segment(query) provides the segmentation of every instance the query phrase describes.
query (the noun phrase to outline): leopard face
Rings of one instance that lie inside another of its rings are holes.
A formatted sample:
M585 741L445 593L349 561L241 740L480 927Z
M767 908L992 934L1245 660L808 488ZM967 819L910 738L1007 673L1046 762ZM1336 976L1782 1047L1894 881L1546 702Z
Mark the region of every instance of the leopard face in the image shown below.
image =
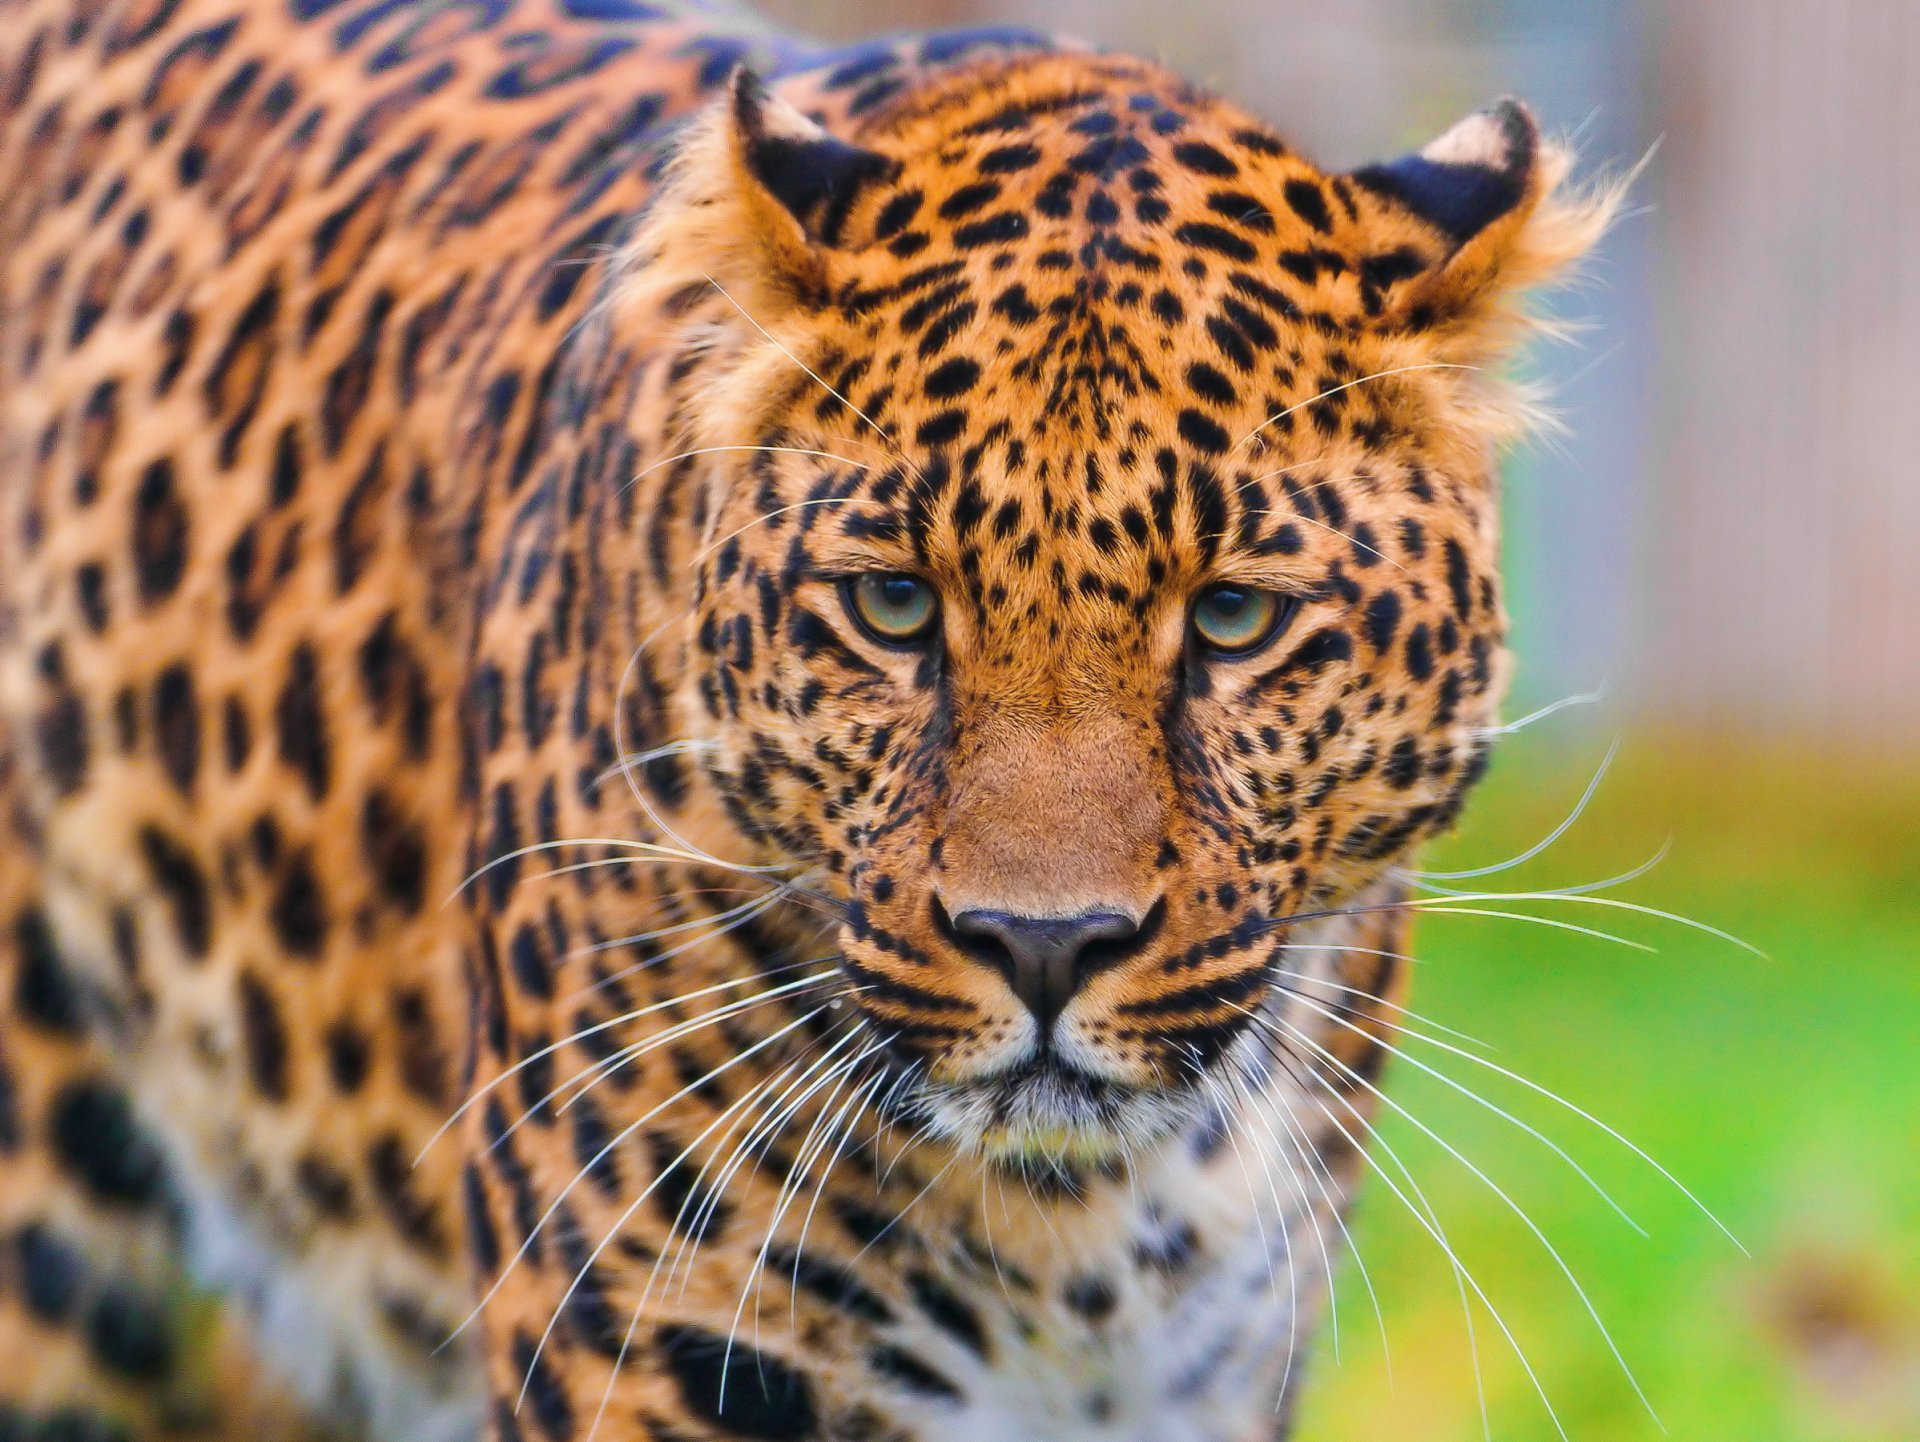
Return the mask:
M634 251L638 288L676 287L701 357L683 401L686 452L703 456L688 705L706 735L699 757L738 834L840 907L832 952L898 1071L888 1103L939 1138L998 1157L1108 1157L1174 1128L1229 1082L1273 987L1289 926L1378 895L1395 860L1451 819L1479 769L1504 670L1491 453L1515 402L1485 375L1510 324L1496 284L1568 241L1525 230L1553 171L1524 112L1511 105L1469 120L1420 158L1347 176L1318 171L1241 113L1133 61L1033 62L898 106L849 141L833 139L747 79L690 140Z

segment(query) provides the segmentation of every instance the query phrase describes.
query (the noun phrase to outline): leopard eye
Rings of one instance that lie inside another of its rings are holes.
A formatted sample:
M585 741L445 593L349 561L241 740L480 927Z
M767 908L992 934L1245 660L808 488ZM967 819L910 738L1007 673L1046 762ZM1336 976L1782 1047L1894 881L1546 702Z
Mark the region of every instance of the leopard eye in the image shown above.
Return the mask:
M1250 654L1274 638L1293 609L1293 601L1271 591L1229 583L1207 586L1196 599L1190 623L1201 644L1217 656L1234 657Z
M873 572L851 577L842 583L844 604L857 622L874 639L886 645L904 647L919 644L931 634L938 616L938 602L931 584L917 577L902 573Z

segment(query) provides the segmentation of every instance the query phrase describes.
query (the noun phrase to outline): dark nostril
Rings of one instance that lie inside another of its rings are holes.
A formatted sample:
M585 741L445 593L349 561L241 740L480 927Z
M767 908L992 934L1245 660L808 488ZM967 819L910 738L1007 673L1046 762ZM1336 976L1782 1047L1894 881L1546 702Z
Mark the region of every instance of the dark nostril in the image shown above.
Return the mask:
M1150 928L1128 915L1113 911L1094 911L1067 917L1039 917L987 909L972 909L951 917L951 936L971 954L1000 970L1018 997L1038 1019L1044 1032L1085 982L1099 970L1117 963L1136 950Z

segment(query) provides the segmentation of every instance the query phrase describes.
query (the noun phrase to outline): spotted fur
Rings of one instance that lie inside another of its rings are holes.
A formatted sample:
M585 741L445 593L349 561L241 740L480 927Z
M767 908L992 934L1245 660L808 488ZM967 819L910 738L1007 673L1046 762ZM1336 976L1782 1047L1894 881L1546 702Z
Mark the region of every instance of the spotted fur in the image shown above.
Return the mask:
M1471 118L1418 156L1340 176L1317 169L1261 123L1154 66L1022 32L981 30L824 52L715 10L608 0L6 0L0 7L0 1026L0 1436L291 1435L305 1425L398 1439L1253 1439L1279 1435L1339 1244L1405 963L1395 866L1453 818L1481 766L1504 675L1493 453L1530 409L1497 372L1526 324L1513 299L1578 256L1607 219L1513 102ZM1224 582L1280 595L1283 629L1251 656L1206 654L1190 631L1195 595ZM939 625L917 648L882 645L848 609L848 577L912 575L938 595ZM1038 990L968 916L1056 926L1091 913L1104 930Z

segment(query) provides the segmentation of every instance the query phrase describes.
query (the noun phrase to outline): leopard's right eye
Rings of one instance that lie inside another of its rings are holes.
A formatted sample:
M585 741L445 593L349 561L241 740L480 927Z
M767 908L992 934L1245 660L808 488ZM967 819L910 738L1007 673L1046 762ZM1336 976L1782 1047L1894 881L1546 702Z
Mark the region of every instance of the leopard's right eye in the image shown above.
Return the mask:
M939 616L938 598L929 582L905 573L873 572L851 577L841 583L843 602L854 619L871 638L885 645L904 648L919 645L931 636Z
M1192 630L1209 653L1224 659L1243 657L1261 649L1279 634L1295 608L1293 600L1269 590L1227 583L1209 586L1195 599L1191 619Z

